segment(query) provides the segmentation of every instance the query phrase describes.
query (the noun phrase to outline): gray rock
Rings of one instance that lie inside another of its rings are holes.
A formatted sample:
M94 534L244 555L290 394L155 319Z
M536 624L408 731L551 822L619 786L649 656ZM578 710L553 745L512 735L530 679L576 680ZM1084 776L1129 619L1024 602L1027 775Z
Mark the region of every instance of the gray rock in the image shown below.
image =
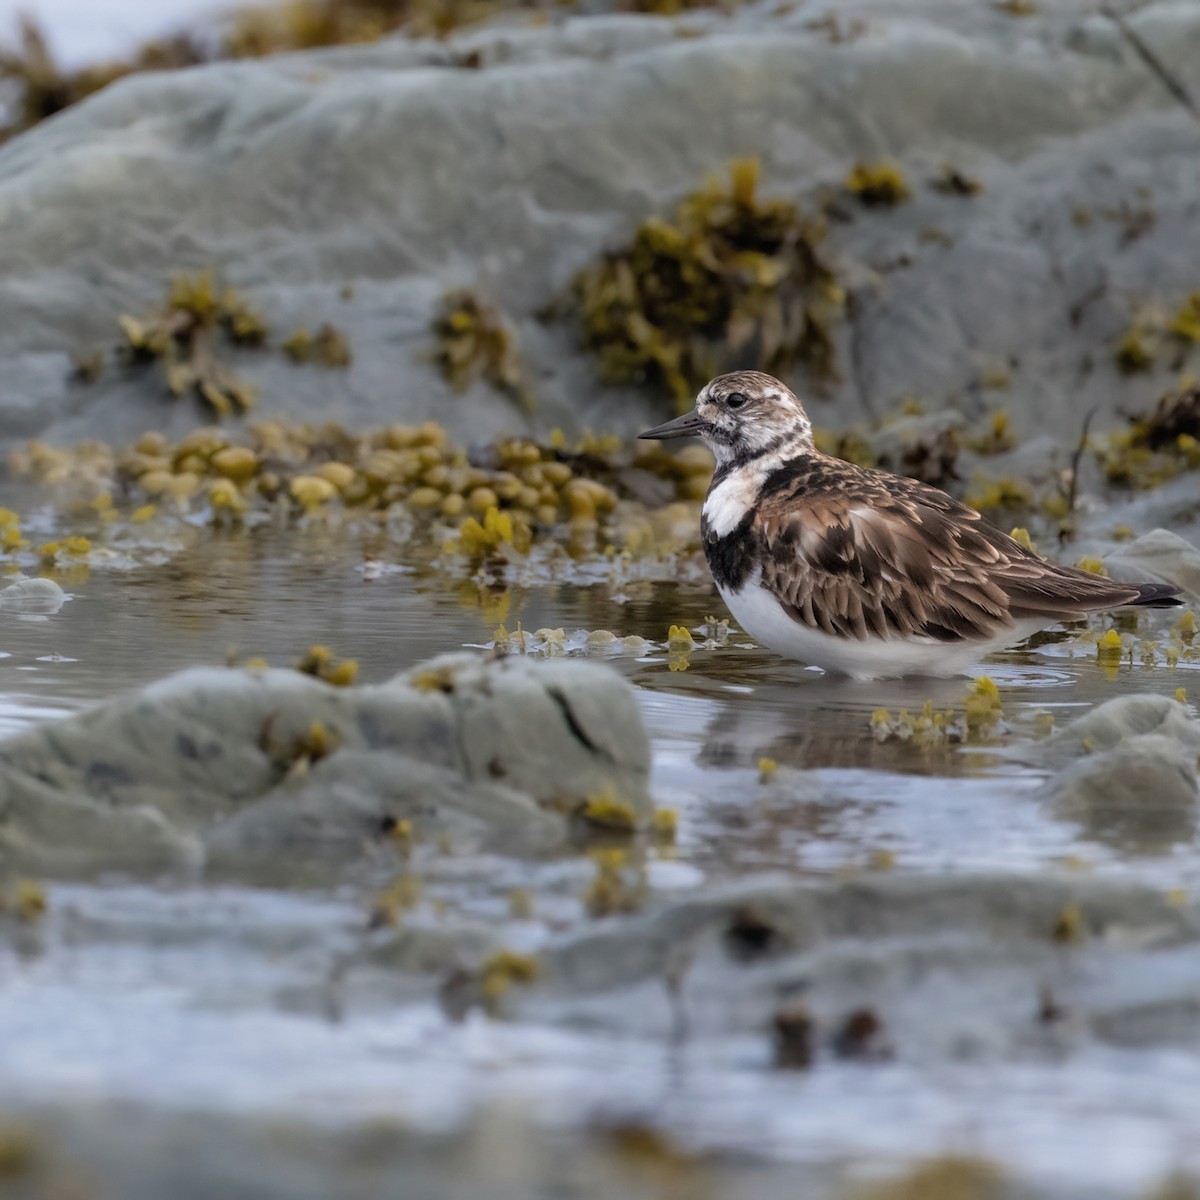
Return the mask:
M540 406L535 424L632 429L652 415L649 400L602 388L571 327L542 325L532 315L561 292L576 269L739 155L761 156L766 193L803 197L842 179L856 159L898 158L913 185L913 202L882 213L848 201L829 243L853 292L853 321L836 332L844 376L817 422L843 423L915 394L977 412L1003 399L1019 431L1077 436L1080 412L1139 406L1164 386L1153 376L1130 383L1112 367L1112 348L1142 298L1177 304L1200 276L1200 247L1193 230L1195 123L1110 20L1055 0L1027 19L956 0L846 0L836 12L846 37L834 40L815 7L753 3L734 17L588 17L537 29L503 25L428 44L402 41L128 78L0 149L0 434L122 440L154 424L172 433L197 421L194 405L166 403L156 382L111 371L94 387L67 384L70 354L114 343L116 315L155 304L172 272L213 266L257 299L278 333L330 321L349 332L355 361L346 373L292 367L278 354L247 354L234 365L262 390L261 412L365 424L437 416L459 434L484 439L527 421L482 385L454 398L429 362L429 319L446 288L467 283L494 297L516 321ZM1182 84L1200 94L1200 9L1161 0L1127 19ZM947 159L981 180L987 190L974 199L939 194L929 183ZM1007 392L984 392L998 370L1007 377ZM480 70L457 67L469 53Z
M855 879L806 884L789 879L760 877L686 896L638 916L584 930L543 956L540 981L514 998L514 1010L524 1019L541 1019L644 1036L669 1036L679 1016L668 981L676 976L691 1038L719 1038L733 1031L764 1037L776 1007L788 998L802 998L813 1018L816 1058L833 1057L829 1043L845 1014L868 1007L888 1026L898 1057L907 1062L953 1061L1037 1044L1031 1020L1038 989L1051 979L1065 988L1062 999L1081 1013L1102 1013L1116 1025L1146 1009L1159 1008L1173 1039L1195 1036L1197 1013L1187 990L1198 978L1195 964L1187 969L1188 984L1146 971L1147 960L1195 945L1199 929L1194 905L1175 906L1159 889L1072 877L875 873ZM1054 934L1065 911L1078 913L1078 960L1070 972L1063 971L1063 944ZM1087 960L1108 964L1092 983Z
M1079 823L1090 837L1129 850L1155 854L1194 836L1200 811L1196 762L1200 753L1200 725L1176 699L1153 695L1125 695L1106 701L1043 741L1012 748L1011 756L1052 769L1040 793L1062 819Z
M623 801L634 823L644 824L653 810L647 789L649 746L632 689L615 672L596 664L571 660L486 659L452 654L380 686L337 688L293 671L192 669L79 716L32 728L0 747L0 863L109 870L118 865L197 864L276 855L354 856L379 839L392 821L410 820L415 844L449 829L460 846L503 845L520 853L552 844L565 834L564 820L597 794Z
M1113 698L1099 705L1043 741L1032 745L1028 751L1038 761L1050 766L1061 767L1083 756L1114 749L1129 740L1149 735L1167 740L1194 757L1200 753L1200 723L1192 717L1186 707L1173 698L1147 694L1131 694Z
M1112 493L1111 504L1080 513L1080 552L1105 556L1112 555L1113 563L1110 569L1125 570L1121 560L1124 546L1114 546L1114 532L1120 525L1132 530L1154 530L1161 527L1194 542L1200 535L1200 501L1194 472L1186 472L1177 478L1145 491Z
M48 578L22 578L0 590L0 612L13 615L36 616L52 615L60 611L68 597L59 584Z
M1161 853L1171 846L1195 838L1199 797L1195 750L1186 750L1178 741L1166 735L1148 734L1128 738L1113 748L1092 754L1071 764L1048 781L1043 793L1061 818L1078 822L1089 835L1119 848L1124 852Z
M1157 528L1120 547L1106 558L1106 565L1113 578L1124 580L1151 580L1169 583L1183 589L1187 598L1195 602L1200 601L1200 549L1169 529ZM1189 483L1194 495L1196 486L1193 478Z
M531 795L543 805L565 804L610 790L630 801L644 818L650 810L646 781L650 765L650 747L632 690L614 671L578 670L590 664L559 658L536 663L517 657L492 662L468 653L442 655L399 677L407 684L435 675L449 679L449 697L464 733L458 745L467 778L497 780Z

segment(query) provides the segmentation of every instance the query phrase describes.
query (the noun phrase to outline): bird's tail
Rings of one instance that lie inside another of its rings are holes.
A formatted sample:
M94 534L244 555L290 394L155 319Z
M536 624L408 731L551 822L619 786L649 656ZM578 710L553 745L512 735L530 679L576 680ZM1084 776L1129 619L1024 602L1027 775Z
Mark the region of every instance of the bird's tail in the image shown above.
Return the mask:
M1138 586L1138 597L1127 602L1127 606L1135 606L1157 608L1163 608L1180 606L1185 602L1179 598L1180 588L1165 584L1143 584Z

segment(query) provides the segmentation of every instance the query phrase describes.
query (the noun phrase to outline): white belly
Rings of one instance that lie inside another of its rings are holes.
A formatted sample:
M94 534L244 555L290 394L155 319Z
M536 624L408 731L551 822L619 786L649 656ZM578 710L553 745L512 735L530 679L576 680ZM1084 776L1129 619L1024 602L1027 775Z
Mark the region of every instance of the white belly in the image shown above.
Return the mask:
M1047 623L1024 621L993 640L946 643L931 639L883 639L871 637L860 640L836 637L792 619L771 593L757 583L757 574L738 592L718 587L732 615L752 638L780 655L857 679L892 678L902 676L948 677L965 672L986 655L1013 645L1045 627Z

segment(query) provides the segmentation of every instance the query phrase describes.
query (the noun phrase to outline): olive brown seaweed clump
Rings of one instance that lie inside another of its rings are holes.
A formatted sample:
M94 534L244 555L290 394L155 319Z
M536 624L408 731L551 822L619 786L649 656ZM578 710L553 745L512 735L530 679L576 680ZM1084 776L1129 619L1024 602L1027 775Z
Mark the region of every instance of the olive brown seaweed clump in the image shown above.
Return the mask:
M455 389L461 391L480 378L515 401L525 410L532 409L533 402L517 350L515 333L497 308L470 290L458 290L447 294L433 323L433 332L437 343L436 360L443 376Z
M222 47L224 57L263 57L278 53L330 46L371 42L404 27L417 34L439 36L510 6L495 0L289 0L285 3L256 3L239 9Z
M1127 427L1098 443L1097 453L1108 482L1130 487L1145 488L1156 486L1188 470L1200 468L1200 388L1190 383L1163 395L1150 413L1131 416Z
M1127 373L1148 372L1163 360L1175 370L1182 369L1200 342L1200 291L1188 295L1173 313L1168 313L1156 306L1144 306L1136 313L1133 321L1117 343L1114 354L1118 366Z
M514 439L467 451L436 424L394 425L355 435L335 425L311 426L264 420L235 435L215 426L194 430L175 443L152 431L124 451L92 442L71 450L36 442L10 457L13 472L59 489L66 514L106 539L109 530L160 518L204 518L220 526L261 525L271 520L311 520L398 532L415 555L457 561L471 568L526 556L536 543L580 558L597 554L670 552L689 549L698 531L698 504L711 472L711 460L704 454L668 455L658 446L585 436L573 445L557 434L546 443ZM21 532L18 515L12 513L0 544L0 559L22 565L36 563L37 553Z
M1192 385L1166 394L1160 398L1155 408L1150 414L1132 420L1133 443L1155 450L1179 447L1180 439L1188 439L1184 444L1188 450L1200 439L1200 386Z
M353 358L349 344L344 334L329 323L323 323L314 334L305 327L298 328L282 344L281 349L295 364L315 364L331 369L348 368Z
M266 347L269 329L251 302L233 288L219 284L211 270L192 275L178 275L172 280L167 297L159 307L144 316L121 315L118 321L123 337L120 356L129 368L138 369L157 363L168 392L175 397L193 396L218 418L246 413L254 404L255 393L223 358L232 349ZM335 369L349 368L353 357L346 335L326 322L314 334L305 327L298 328L278 347L293 363ZM76 355L73 376L78 384L94 384L105 368L104 353Z
M553 5L534 0L269 0L246 5L236 12L231 27L220 45L219 57L261 57L289 51L371 42L397 32L414 37L444 37L456 30L507 12L524 11L536 18L549 9L583 8L569 0L555 0ZM615 10L673 15L691 8L716 6L718 0L617 0L610 6Z
M909 199L910 191L902 169L896 164L889 161L871 164L859 163L853 168L846 180L847 189L864 204L870 206L894 206Z
M631 242L581 271L572 286L585 344L598 355L603 378L614 384L643 384L669 396L680 410L689 406L696 391L715 373L751 364L776 373L802 362L818 377L836 374L835 352L828 325L843 303L843 293L818 249L824 229L787 200L758 198L758 160L734 161L727 184L715 179L682 202L672 220L649 218L637 229Z
M145 318L123 315L119 321L126 340L126 352L132 364L159 361L167 388L174 397L196 394L217 416L226 416L253 407L254 393L219 356L223 345L260 347L267 337L267 328L258 314L235 289L219 287L210 271L194 276L179 276L173 281L165 304Z
M280 0L276 3L250 5L235 13L223 32L208 31L197 36L185 33L144 43L126 59L91 64L75 70L65 69L53 58L41 27L30 16L20 19L17 46L0 52L0 84L7 83L16 100L0 124L0 143L123 77L141 71L178 69L214 60L263 56L334 45L374 41L403 27L415 35L440 35L508 8L531 7L525 0Z

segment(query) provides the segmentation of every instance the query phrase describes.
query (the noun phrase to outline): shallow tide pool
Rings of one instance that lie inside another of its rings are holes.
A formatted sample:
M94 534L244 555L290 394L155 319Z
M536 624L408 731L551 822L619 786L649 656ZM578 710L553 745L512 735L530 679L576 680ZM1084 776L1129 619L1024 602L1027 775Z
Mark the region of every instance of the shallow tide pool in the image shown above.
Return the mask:
M1036 993L1005 997L1000 975L986 999L1028 1009L1032 1043L1025 1053L988 1033L987 1011L955 1047L901 1041L878 1063L832 1061L806 1073L773 1070L770 1037L702 1014L688 1037L664 1036L651 1015L617 1029L583 1010L504 1021L474 1013L456 1024L429 995L355 983L369 879L290 887L113 878L47 884L49 907L38 944L0 949L0 1092L29 1107L124 1101L163 1112L208 1112L341 1126L388 1117L431 1132L456 1128L483 1105L514 1105L550 1130L615 1119L654 1122L690 1151L727 1151L819 1171L837 1167L872 1170L947 1151L982 1155L1061 1195L1134 1195L1174 1169L1200 1170L1194 1129L1200 1070L1193 1028L1177 1019L1182 997L1200 982L1192 949L1147 954L1146 996L1130 981L1133 1009L1170 1002L1168 1034L1094 1040L1081 1029L1051 1053L1036 1044ZM397 563L364 565L356 545L316 531L220 537L157 566L63 578L73 598L53 617L5 617L0 650L0 733L68 714L187 666L255 656L286 666L314 642L360 661L360 680L377 683L435 653L491 643L495 628L603 630L650 639L642 653L594 649L635 685L653 744L655 798L679 811L677 842L649 851L645 872L657 900L772 873L809 879L985 873L1119 877L1164 890L1193 888L1200 873L1192 812L1167 822L1065 818L1039 794L1045 773L1009 752L1116 694L1200 687L1195 668L1103 667L1064 634L986 665L1002 699L1005 730L979 744L921 747L876 735L873 712L959 707L971 680L847 683L777 659L732 628L724 644L673 656L664 646L670 624L700 628L721 606L706 583L625 582L615 600L606 584L547 583L497 595ZM532 864L480 857L427 880L429 902L457 918L505 926L513 947L539 952L577 924L592 865L586 857L555 856ZM912 992L885 971L873 995L897 1031L908 1027L906 1008L943 1004L960 1013L979 999L959 979L925 980ZM1053 961L1055 995L1088 988L1098 965ZM519 886L534 898L534 920L510 912L505 897Z

